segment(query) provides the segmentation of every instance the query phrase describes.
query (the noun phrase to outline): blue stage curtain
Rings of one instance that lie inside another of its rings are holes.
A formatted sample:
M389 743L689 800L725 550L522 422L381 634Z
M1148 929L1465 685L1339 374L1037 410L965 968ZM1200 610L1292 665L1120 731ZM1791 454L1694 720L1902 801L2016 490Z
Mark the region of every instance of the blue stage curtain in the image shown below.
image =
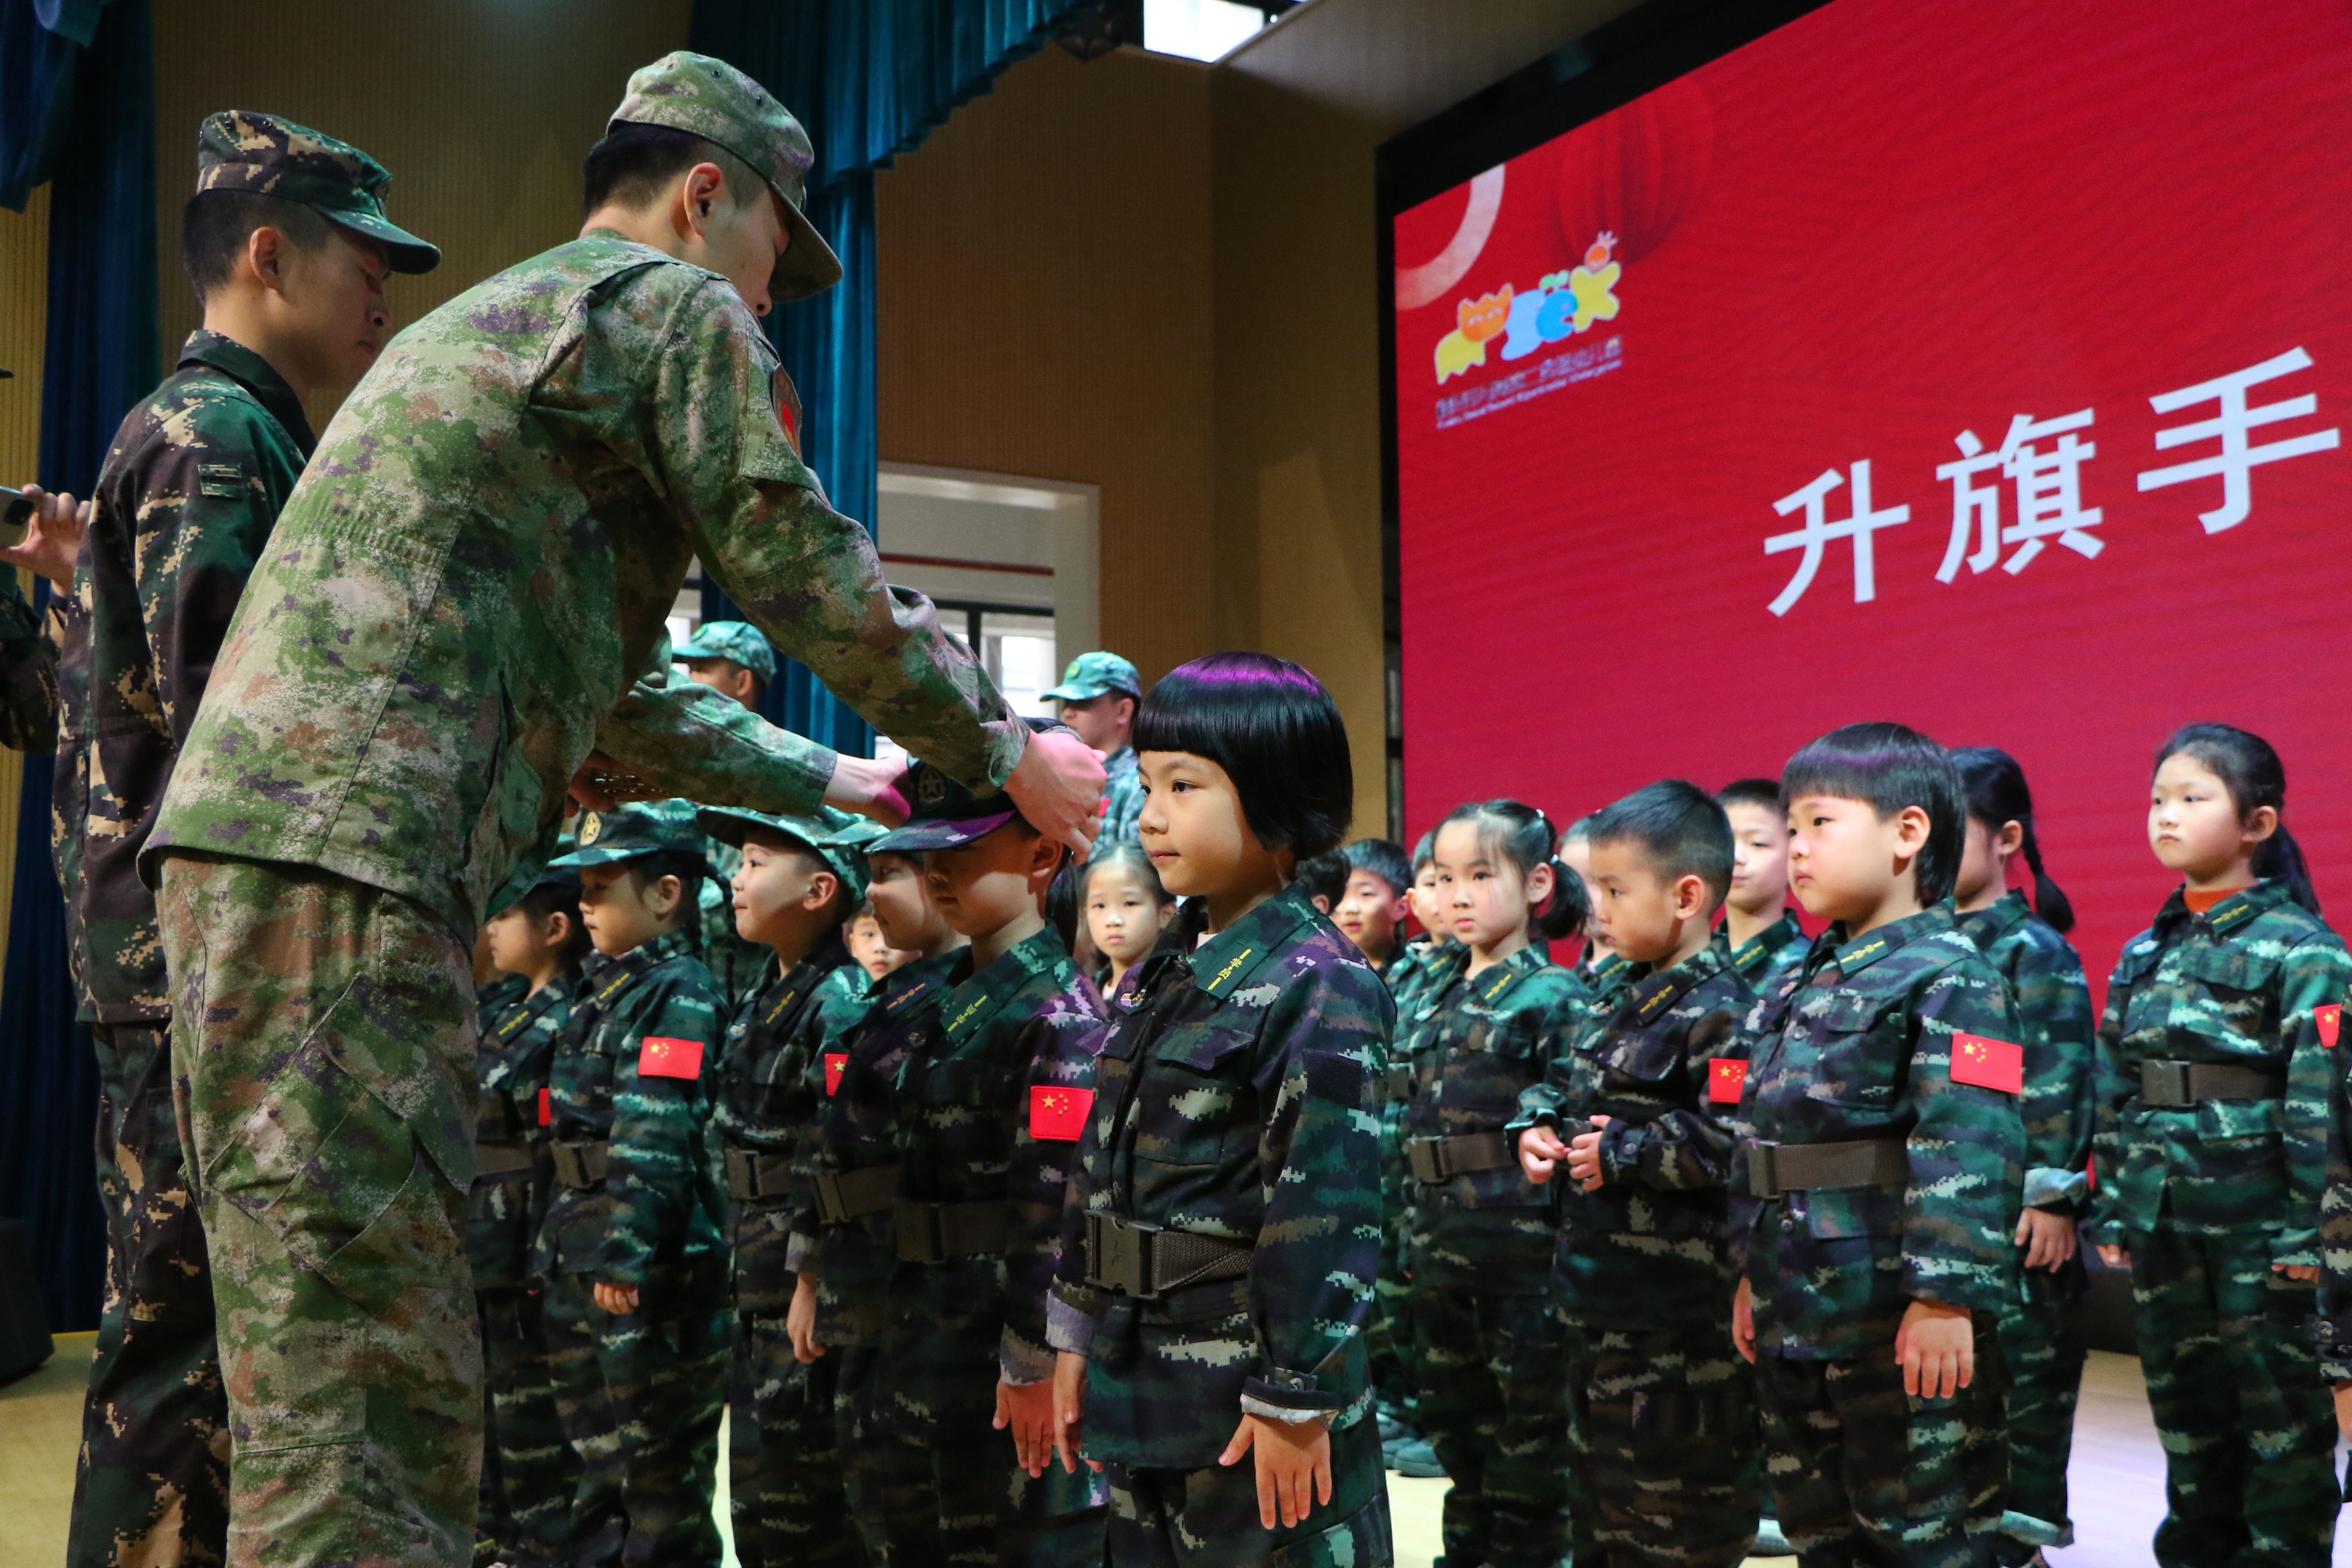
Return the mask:
M1084 0L696 0L690 36L693 48L730 61L769 89L809 127L819 160L810 182L810 215L845 264L843 282L816 299L777 309L765 322L803 403L803 449L839 510L874 529L877 499L874 328L876 306L874 172L917 145L960 104L988 89L997 74L1051 38ZM837 750L870 755L872 731L798 663L783 659L762 706L768 719ZM739 613L719 589L705 584L704 618L731 618Z
M38 475L43 486L88 495L121 417L152 387L158 373L152 0L0 0L0 202L18 207L36 184L54 180L48 213L47 311ZM0 1213L22 1217L32 1235L49 1325L57 1332L95 1328L103 1288L104 1234L91 1161L97 1074L86 1032L75 1024L63 906L49 852L49 758L26 758L0 1016Z

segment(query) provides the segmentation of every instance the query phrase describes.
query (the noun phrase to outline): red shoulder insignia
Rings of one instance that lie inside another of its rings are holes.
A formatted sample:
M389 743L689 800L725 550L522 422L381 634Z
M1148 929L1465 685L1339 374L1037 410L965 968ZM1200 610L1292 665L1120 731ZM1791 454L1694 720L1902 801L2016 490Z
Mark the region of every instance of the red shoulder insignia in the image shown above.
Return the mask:
M1950 1078L1956 1083L1982 1087L2012 1094L2021 1094L2023 1086L2023 1058L2021 1045L1964 1033L1955 1036L1950 1057Z
M705 1047L700 1041L646 1036L642 1042L638 1071L641 1077L659 1077L690 1080L699 1079Z

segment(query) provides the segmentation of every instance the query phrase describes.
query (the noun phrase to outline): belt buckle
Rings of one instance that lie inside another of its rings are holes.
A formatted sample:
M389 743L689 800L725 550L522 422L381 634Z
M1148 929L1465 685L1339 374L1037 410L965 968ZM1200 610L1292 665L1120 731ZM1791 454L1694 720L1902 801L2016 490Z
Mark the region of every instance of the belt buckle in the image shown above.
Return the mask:
M934 1265L946 1260L945 1242L940 1232L939 1206L903 1198L894 1200L895 1234L898 1256L905 1260Z
M1778 1182L1776 1155L1778 1144L1753 1142L1748 1147L1748 1191L1751 1197L1762 1200L1774 1200L1782 1194Z
M2190 1066L2184 1062L2144 1059L2141 1065L2142 1100L2150 1106L2162 1109L2184 1109L2195 1104L2190 1090Z
M841 1187L838 1174L835 1173L820 1173L815 1175L813 1184L817 1200L818 1218L822 1224L845 1224L850 1218Z
M1088 1266L1092 1283L1137 1300L1155 1300L1160 1293L1153 1288L1150 1266L1151 1245L1147 1238L1157 1234L1161 1227L1127 1221L1114 1215L1091 1211L1087 1215Z
M1408 1164L1416 1180L1432 1184L1445 1180L1448 1174L1438 1139L1418 1139L1407 1145Z

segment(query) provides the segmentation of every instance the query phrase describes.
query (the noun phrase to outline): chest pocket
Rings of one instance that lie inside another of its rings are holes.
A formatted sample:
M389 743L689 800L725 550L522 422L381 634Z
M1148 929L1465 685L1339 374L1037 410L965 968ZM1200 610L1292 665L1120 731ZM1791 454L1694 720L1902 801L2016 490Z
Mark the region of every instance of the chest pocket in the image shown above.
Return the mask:
M2193 1060L2222 1053L2243 1059L2249 1045L2260 1045L2265 1054L2285 1058L2273 1037L2276 1032L2274 984L2279 966L2276 961L2239 949L2200 944L2182 950L2178 962L2179 973L2188 983L2166 1021L2168 1033L2194 1053Z
M1811 1081L1803 1090L1809 1099L1883 1112L1893 1105L1896 1087L1891 1063L1874 1061L1876 1037L1882 1031L1882 1017L1895 1004L1890 1000L1841 992L1802 1016L1812 1044L1813 1065Z
M1255 1030L1205 1024L1188 1024L1172 1028L1155 1045L1150 1060L1137 1066L1144 1077L1138 1091L1136 1158L1167 1165L1206 1166L1221 1163L1235 1150L1255 1142L1256 1119L1244 1069Z

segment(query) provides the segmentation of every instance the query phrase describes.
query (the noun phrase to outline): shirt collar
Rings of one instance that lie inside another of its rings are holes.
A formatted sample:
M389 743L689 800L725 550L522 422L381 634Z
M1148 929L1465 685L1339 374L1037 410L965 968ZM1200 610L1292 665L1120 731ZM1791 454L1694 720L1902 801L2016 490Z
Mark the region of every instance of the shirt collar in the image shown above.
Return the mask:
M1996 939L2021 926L2032 910L2022 893L2010 889L1992 905L1979 910L1962 913L1956 911L1957 921L1973 936L1979 935L1985 942Z
M1954 928L1955 918L1948 900L1912 916L1894 921L1860 937L1848 938L1842 923L1826 933L1835 946L1832 960L1847 979L1911 942Z
M1718 930L1719 945L1730 965L1745 973L1754 971L1787 947L1805 942L1801 927L1794 911L1785 909L1779 920L1741 944L1735 950L1730 947L1727 925Z
M941 1005L943 1026L950 1039L961 1042L982 1028L1037 974L1050 970L1067 955L1057 932L1049 925L1014 945L983 970L962 980L948 994Z
M301 404L280 374L257 353L220 333L199 328L184 342L178 362L178 369L200 364L226 374L250 391L308 458L317 444Z
M2155 922L2159 931L2174 924L2200 919L2217 933L2230 931L2252 918L2288 900L2291 895L2284 879L2263 879L2234 893L2199 916L2190 914L2181 887L2176 887L2161 908Z
M1272 953L1285 945L1297 929L1319 918L1303 884L1295 882L1184 955L1199 988L1221 1000L1242 987Z

